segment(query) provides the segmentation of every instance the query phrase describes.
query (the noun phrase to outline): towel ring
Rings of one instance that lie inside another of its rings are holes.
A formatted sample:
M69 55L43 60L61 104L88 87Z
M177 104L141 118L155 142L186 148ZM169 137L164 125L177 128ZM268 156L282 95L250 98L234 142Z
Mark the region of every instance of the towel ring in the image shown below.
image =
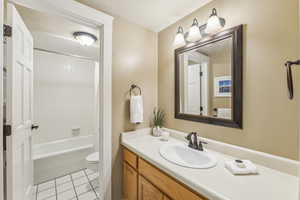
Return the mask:
M130 88L130 96L132 96L132 92L134 89L138 89L141 96L142 94L141 89L138 85L132 84Z

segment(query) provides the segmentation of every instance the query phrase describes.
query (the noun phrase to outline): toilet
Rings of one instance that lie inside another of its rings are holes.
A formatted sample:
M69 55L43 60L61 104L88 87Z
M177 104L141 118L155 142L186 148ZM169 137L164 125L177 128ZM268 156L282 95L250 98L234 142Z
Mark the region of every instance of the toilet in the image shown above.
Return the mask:
M98 172L99 158L99 152L94 152L90 154L86 157L86 164L87 168L95 172Z

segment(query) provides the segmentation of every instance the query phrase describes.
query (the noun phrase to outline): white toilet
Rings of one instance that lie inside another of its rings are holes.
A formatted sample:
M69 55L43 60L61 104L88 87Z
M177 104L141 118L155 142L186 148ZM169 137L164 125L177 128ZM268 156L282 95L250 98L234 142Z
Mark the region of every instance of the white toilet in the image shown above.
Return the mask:
M86 164L87 168L95 172L98 172L99 164L99 152L94 152L90 154L86 157Z
M90 179L90 183L88 184L86 184L86 188L89 189L90 189L90 184L92 184L95 189L95 191L99 196L99 183L98 179L99 173L98 175L99 167L99 152L94 152L90 154L86 157L86 165L87 169L91 170L92 171L97 175Z

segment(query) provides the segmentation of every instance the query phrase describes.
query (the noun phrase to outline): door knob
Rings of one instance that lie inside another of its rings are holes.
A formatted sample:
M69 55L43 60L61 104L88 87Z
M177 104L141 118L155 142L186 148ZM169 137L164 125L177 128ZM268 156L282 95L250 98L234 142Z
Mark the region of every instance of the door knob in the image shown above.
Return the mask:
M37 125L32 124L31 126L31 130L38 129L40 127Z

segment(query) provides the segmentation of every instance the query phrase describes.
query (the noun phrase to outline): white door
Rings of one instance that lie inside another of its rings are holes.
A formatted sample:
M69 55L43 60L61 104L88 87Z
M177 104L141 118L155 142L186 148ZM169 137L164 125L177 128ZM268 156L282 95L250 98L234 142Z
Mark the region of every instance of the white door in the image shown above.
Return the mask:
M209 62L206 61L206 62L201 63L201 83L201 98L202 114L206 116L210 115L209 114L208 112L209 108L210 105L208 104L210 103L209 98L209 66Z
M201 100L200 96L201 96L200 76L200 64L193 64L195 65L190 65L188 66L187 83L187 92L186 109L186 113L191 114L196 114L196 115L201 113L201 108L200 110L201 104Z
M205 63L190 65L188 66L186 90L187 92L187 96L185 100L186 104L185 105L185 112L189 114L197 114L208 115L209 101L208 75L208 64L206 61Z
M8 4L7 17L7 22L12 28L12 37L8 38L7 43L7 83L8 87L7 106L7 123L11 125L11 136L7 137L7 200L27 200L31 199L33 184L33 164L31 150L32 141L31 137L32 115L33 74L33 40L31 35L22 20L16 9L12 4Z

